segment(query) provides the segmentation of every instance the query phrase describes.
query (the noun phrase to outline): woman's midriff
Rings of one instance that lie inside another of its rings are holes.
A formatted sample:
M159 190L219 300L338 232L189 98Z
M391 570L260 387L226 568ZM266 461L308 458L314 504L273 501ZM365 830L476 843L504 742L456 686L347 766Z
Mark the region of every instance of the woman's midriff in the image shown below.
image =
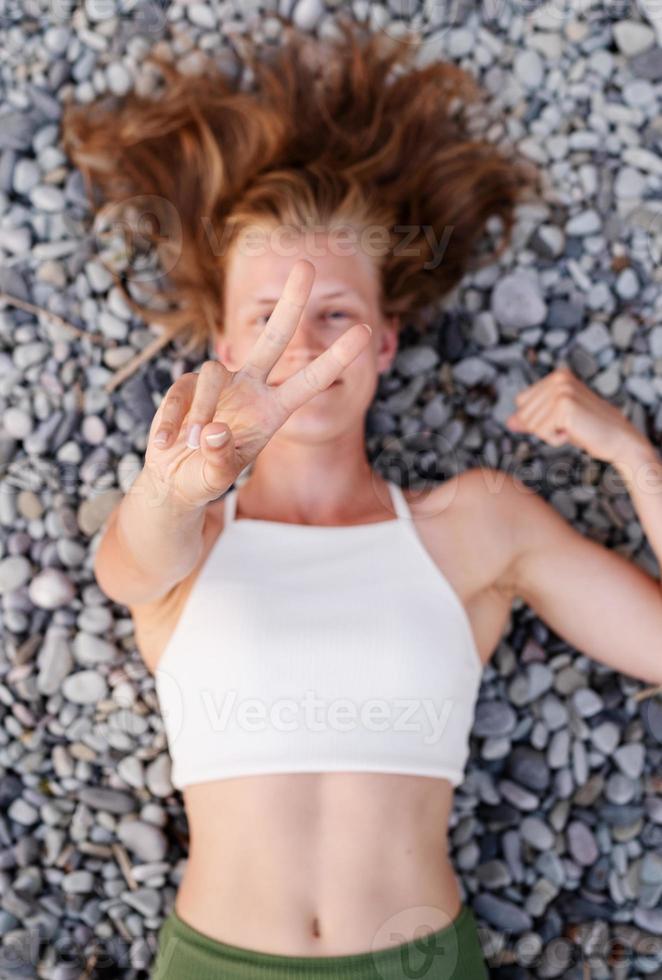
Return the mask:
M184 798L188 820L190 853L175 902L175 911L188 925L221 942L273 954L334 956L386 948L445 927L455 920L462 906L460 887L447 855L447 829L454 789L446 779L395 774L359 772L273 774L212 781L184 787Z

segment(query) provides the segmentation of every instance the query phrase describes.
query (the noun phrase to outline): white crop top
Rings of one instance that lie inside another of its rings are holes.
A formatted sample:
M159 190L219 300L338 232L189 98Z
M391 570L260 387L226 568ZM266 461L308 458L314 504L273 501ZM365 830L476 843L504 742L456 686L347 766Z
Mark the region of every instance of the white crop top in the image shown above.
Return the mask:
M465 607L420 540L401 488L388 481L396 519L354 526L303 525L234 517L237 488L225 492L225 524L197 577L155 671L155 683L172 763L171 780L177 790L194 783L252 774L339 771L367 771L443 777L456 786L463 780L475 705L483 669Z

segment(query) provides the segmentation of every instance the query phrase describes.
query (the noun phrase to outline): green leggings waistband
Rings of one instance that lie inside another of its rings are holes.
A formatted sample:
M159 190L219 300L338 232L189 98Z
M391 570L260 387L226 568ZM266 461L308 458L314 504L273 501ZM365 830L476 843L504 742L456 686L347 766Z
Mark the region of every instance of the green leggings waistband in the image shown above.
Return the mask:
M398 945L359 953L336 956L305 956L273 954L221 942L197 930L181 919L173 909L159 931L158 948L151 980L458 980L486 980L489 976L482 952L475 920L471 910L465 903L454 921L441 929Z

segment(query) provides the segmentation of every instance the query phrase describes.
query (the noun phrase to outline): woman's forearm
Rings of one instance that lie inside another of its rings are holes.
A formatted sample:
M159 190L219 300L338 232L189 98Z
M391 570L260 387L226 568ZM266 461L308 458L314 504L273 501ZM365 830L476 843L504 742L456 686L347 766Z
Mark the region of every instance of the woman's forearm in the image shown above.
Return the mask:
M192 508L173 495L149 470L143 468L121 502L117 510L116 529L119 544L133 563L145 576L146 584L157 582L174 585L188 574L194 566L200 554L206 506Z
M624 448L623 452L613 464L623 478L636 510L640 522L648 540L657 558L660 568L662 568L662 462L659 451L643 436L640 440L634 440Z

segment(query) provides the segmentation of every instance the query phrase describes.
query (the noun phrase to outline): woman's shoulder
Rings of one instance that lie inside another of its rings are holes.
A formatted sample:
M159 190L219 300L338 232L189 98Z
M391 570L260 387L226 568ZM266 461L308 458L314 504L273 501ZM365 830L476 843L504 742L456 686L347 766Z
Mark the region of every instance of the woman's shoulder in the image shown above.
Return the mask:
M483 504L488 500L492 500L511 479L508 473L490 467L476 466L448 478L438 483L418 489L402 490L413 516L423 518L443 513L451 509L459 519L459 513L470 513L479 504Z

